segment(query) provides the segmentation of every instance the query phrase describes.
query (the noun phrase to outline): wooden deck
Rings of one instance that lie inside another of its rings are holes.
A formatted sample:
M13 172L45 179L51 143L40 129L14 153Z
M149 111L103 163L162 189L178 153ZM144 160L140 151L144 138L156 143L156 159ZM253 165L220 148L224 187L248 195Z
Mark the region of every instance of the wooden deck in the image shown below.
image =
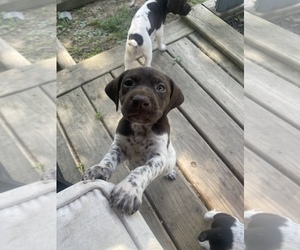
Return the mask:
M145 219L165 249L200 249L197 239L198 234L208 226L203 219L203 215L208 209L217 208L241 218L243 217L243 102L243 37L201 5L197 5L186 19L175 21L165 27L165 41L168 46L168 52L162 53L156 50L153 55L152 66L169 75L179 85L185 96L185 101L180 108L170 112L169 117L171 125L172 141L178 155L177 163L180 171L176 180L172 182L160 177L149 185L145 193L143 204L140 210ZM115 107L104 91L104 86L123 71L124 46L120 46L100 54L57 73L57 117L58 121L57 140L57 158L58 164L66 180L72 183L80 182L81 176L80 169L98 163L107 151L111 143L118 121L121 116L120 112L115 112ZM116 183L123 179L130 171L124 164L114 174L111 181ZM103 121L95 119L96 111L103 115ZM135 64L140 67L142 60L138 60Z
M244 167L245 173L245 209L258 209L288 217L299 223L300 189L300 170L299 165L300 135L299 131L300 127L300 85L299 81L300 77L300 52L299 47L300 37L246 11L245 14L245 115L245 163Z
M11 48L9 49L10 57L3 57L7 52L8 46L2 39L0 49L1 59L1 63L6 66L0 74L0 138L1 144L0 157L0 161L3 166L12 179L24 184L28 184L40 180L42 172L55 168L56 151L55 126L55 112L56 108L55 103L56 77L56 58L49 59L32 65L16 51ZM12 54L15 60L6 60L11 58Z

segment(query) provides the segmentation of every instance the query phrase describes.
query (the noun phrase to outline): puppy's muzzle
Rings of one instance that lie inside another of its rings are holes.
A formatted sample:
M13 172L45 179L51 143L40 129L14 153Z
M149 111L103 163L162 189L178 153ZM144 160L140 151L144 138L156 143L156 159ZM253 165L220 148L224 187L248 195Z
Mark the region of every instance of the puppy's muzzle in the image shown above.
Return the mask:
M140 95L136 95L132 98L131 102L131 106L134 108L138 108L136 109L141 110L151 108L151 103L150 99L146 96Z

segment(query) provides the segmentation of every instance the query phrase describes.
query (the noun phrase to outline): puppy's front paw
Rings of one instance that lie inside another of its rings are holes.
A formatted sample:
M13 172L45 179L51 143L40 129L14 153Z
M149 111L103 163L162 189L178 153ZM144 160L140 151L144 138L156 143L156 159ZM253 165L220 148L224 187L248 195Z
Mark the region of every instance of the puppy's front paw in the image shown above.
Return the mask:
M138 210L142 203L142 197L143 191L129 182L125 180L115 186L111 193L110 199L110 203L112 207L114 207L121 211L123 215L123 213L130 214L130 215L134 213Z
M167 46L166 45L162 43L162 44L159 45L158 49L163 52L167 50Z
M99 166L100 165L95 165L85 171L82 177L82 180L85 181L91 179L89 180L101 179L106 181L111 177L112 173L112 172L111 168L107 167Z

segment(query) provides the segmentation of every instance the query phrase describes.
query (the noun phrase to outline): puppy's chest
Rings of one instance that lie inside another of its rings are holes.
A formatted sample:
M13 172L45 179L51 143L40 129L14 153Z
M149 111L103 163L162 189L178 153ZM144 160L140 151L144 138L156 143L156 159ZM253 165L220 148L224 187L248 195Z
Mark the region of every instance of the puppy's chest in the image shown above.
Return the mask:
M167 148L167 140L166 140L164 135L159 136L152 134L154 133L149 133L151 134L145 136L137 134L129 136L125 138L124 138L122 147L125 153L126 157L126 158L131 166L134 167L140 166L144 164L151 158L152 158L155 153L160 152L158 153L163 153L165 147L166 150Z

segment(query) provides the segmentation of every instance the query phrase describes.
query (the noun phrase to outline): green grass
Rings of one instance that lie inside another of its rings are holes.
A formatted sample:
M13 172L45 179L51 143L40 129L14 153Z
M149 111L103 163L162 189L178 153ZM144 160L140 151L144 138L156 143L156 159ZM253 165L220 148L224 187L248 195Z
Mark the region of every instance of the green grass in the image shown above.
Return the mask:
M105 116L105 114L100 113L102 112L99 112L95 113L95 119L98 120L103 121L103 120Z
M130 26L131 20L134 14L134 10L125 7L118 10L115 14L104 19L94 18L85 18L86 12L81 13L83 18L76 20L69 20L57 19L57 34L59 39L62 39L67 36L71 40L72 47L67 49L71 56L77 61L85 59L109 49L117 45L126 43L127 31Z

